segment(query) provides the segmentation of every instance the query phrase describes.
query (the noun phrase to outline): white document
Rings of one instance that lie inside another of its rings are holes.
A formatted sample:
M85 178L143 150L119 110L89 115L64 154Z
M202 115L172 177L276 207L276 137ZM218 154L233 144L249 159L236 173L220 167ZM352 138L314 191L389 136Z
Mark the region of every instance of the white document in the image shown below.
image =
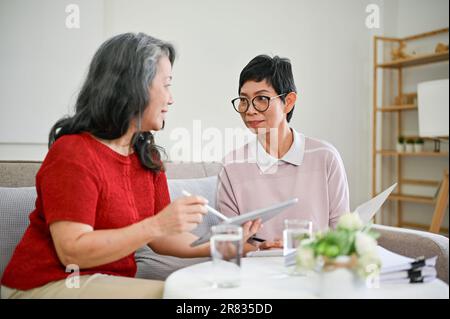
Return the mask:
M401 265L410 264L408 263L414 262L414 259L409 257L403 256L399 254L393 252L385 248L378 245L377 248L377 253L380 258L382 262L382 269L387 269Z
M231 218L229 218L221 223L219 224L232 224L240 226L241 225L248 221L259 219L261 219L263 223L272 218L280 213L286 208L295 204L298 202L298 198L294 198L280 203L278 203L266 208L259 209ZM190 245L193 247L208 242L212 234L210 230L199 238Z
M400 279L410 279L411 277L415 278L422 277L437 277L437 272L435 268L433 267L426 266L417 269L411 270L406 270L381 274L380 276L380 280L383 281L395 280Z
M412 262L402 263L394 265L388 266L383 265L381 269L380 274L384 274L393 272L409 270L414 268L425 267L435 267L437 258L437 256L422 260L413 260Z
M387 189L370 200L358 206L355 210L359 215L364 224L367 224L373 217L390 195L397 185L397 182Z
M282 257L283 255L283 249L266 249L268 250L264 250L252 251L247 253L246 257Z
M388 284L410 284L425 283L430 282L436 279L438 277L434 276L425 276L420 278L412 279L408 278L402 279L382 280L379 281L381 281L383 285Z

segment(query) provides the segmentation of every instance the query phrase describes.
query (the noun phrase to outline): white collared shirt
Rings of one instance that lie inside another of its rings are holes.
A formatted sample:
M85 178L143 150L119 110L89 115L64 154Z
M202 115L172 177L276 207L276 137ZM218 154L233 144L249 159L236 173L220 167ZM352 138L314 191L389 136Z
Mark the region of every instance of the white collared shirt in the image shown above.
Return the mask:
M274 157L267 153L263 145L256 138L248 144L248 151L250 156L254 159L262 173L267 173L273 165L283 162L291 164L297 166L302 164L304 155L305 147L305 136L294 129L290 128L293 134L293 142L287 153L283 157L279 159Z

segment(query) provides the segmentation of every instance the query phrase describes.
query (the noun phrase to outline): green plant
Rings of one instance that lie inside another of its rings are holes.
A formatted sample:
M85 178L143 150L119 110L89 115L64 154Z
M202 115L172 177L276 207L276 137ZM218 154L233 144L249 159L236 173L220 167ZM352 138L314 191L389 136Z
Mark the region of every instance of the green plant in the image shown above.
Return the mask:
M409 144L414 144L414 139L409 138L409 139L406 140L406 143Z
M424 140L421 138L417 138L415 142L417 144L424 144Z
M405 142L405 138L403 136L399 136L398 138L398 142L399 144L403 144Z
M338 257L343 256L347 256L356 257L357 263L356 269L359 274L364 277L368 275L372 272L380 269L381 263L376 251L377 243L376 239L378 238L379 234L371 230L371 224L367 225L363 224L357 213L348 213L341 216L335 230L331 230L324 233L318 233L310 239L306 239L302 241L297 253L297 267L312 268L317 264L317 260L322 259L331 262Z

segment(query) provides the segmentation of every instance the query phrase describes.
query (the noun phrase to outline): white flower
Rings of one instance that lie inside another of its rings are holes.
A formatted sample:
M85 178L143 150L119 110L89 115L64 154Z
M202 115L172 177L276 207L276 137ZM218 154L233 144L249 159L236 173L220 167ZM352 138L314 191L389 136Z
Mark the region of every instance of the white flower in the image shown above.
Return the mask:
M298 266L305 269L311 269L313 268L315 264L315 260L314 253L313 249L308 247L303 246L299 246L297 249L297 254L296 258L297 266Z
M379 257L376 252L371 252L373 253L367 253L363 255L359 256L358 261L357 271L360 276L363 277L367 277L370 275L378 275L381 268L381 261Z
M356 234L355 243L356 252L361 256L368 254L376 254L377 245L377 241L372 237L365 233L361 232L357 232Z
M351 231L358 230L362 229L363 225L363 223L361 219L360 218L358 213L346 213L341 216L337 225L338 228L345 229Z

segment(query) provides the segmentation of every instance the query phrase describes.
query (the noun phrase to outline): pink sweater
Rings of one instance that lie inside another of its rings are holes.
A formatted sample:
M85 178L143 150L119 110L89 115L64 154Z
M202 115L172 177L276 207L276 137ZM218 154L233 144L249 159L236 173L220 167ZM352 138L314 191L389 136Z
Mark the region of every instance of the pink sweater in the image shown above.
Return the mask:
M267 240L282 239L283 219L305 219L313 221L313 231L324 230L334 228L340 216L344 213L349 212L349 194L347 178L342 160L337 150L328 143L307 137L293 130L294 136L294 141L291 147L284 157L279 160L270 156L256 140L232 152L224 158L224 169L219 175L217 197L217 207L224 214L231 217L293 198L297 197L299 200L297 204L286 209L278 215L265 223L256 236Z

